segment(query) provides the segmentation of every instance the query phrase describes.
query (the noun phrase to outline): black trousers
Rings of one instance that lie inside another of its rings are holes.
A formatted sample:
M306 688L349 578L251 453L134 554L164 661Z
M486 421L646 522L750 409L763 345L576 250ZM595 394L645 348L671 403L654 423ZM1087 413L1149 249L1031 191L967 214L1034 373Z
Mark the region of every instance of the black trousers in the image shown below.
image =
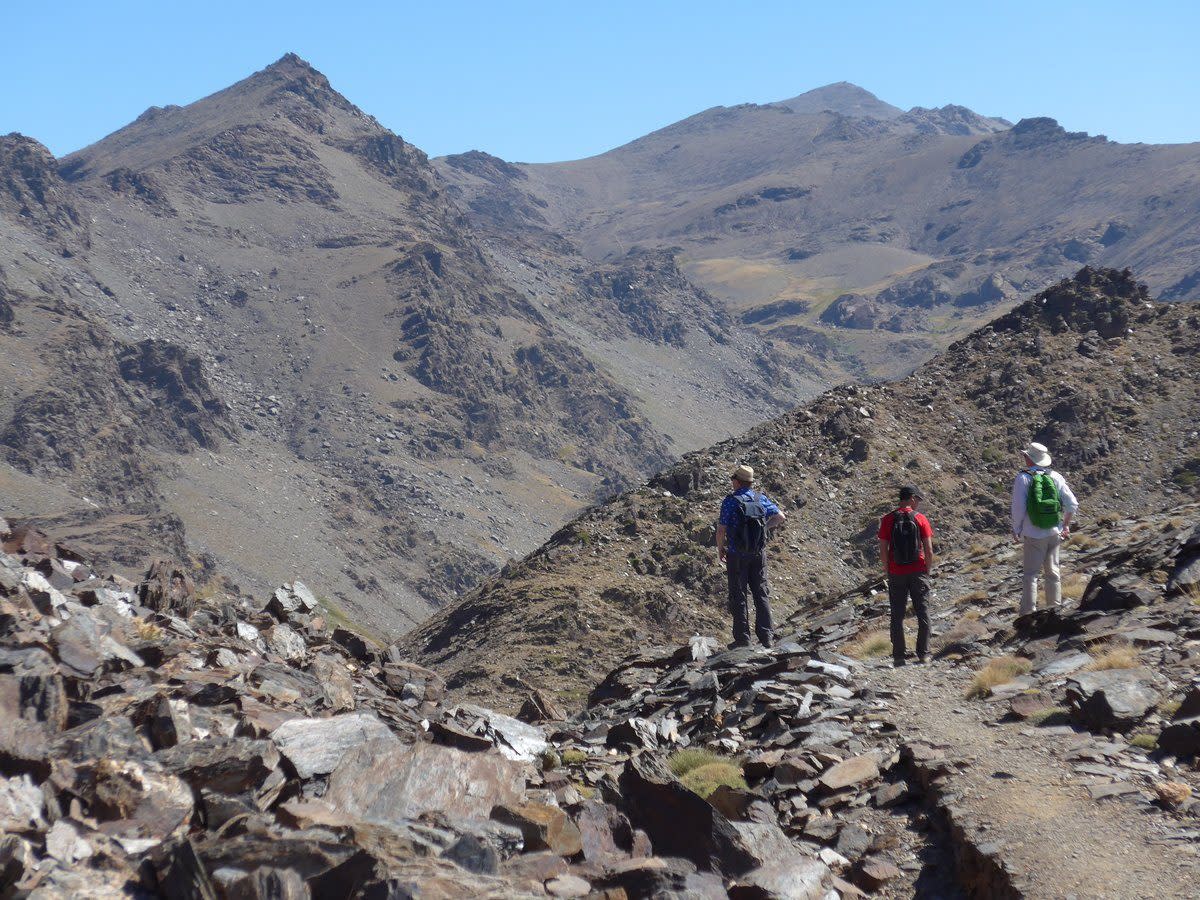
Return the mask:
M765 646L771 646L773 639L773 625L769 601L769 587L766 571L765 553L750 555L729 554L727 558L728 592L728 604L733 617L733 636L735 642L749 645L750 639L747 592L753 596L755 613L755 632L760 642Z
M908 602L910 598L917 618L918 627L917 638L917 653L921 658L928 655L930 632L930 617L927 603L931 588L928 572L904 575L888 575L888 584L890 607L890 634L894 661L904 660L905 652L905 641L903 629L903 622Z

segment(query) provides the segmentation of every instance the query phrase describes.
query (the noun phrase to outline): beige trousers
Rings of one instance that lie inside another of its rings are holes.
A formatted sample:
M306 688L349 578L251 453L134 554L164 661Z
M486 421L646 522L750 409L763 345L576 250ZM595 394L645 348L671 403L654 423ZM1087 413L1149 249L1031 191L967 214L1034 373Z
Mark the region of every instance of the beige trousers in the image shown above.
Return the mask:
M1045 538L1023 537L1023 578L1020 614L1025 615L1034 612L1039 571L1043 574L1047 608L1057 607L1061 600L1061 590L1059 556L1061 537L1057 533Z

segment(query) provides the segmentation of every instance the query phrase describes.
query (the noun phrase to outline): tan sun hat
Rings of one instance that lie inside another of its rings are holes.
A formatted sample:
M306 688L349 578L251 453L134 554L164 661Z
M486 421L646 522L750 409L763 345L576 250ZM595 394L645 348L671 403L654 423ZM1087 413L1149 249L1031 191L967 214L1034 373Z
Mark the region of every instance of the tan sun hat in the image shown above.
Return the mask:
M739 465L732 474L731 477L748 484L753 483L754 479L754 471L752 467L745 465Z
M1031 461L1034 465L1043 467L1051 465L1052 460L1051 455L1046 447L1040 443L1032 442L1025 448L1024 453Z

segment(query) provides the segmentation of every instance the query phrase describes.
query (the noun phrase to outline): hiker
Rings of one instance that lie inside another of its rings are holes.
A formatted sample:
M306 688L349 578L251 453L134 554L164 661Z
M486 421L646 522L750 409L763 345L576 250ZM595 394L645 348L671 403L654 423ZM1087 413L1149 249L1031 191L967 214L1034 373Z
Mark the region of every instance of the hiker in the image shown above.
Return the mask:
M890 608L890 633L894 667L905 666L906 652L903 622L910 597L918 624L916 648L918 662L927 663L929 650L930 624L928 605L933 564L933 530L926 516L916 510L923 498L914 486L906 485L899 490L899 507L881 518L878 534L881 562L887 578Z
M747 602L747 589L754 598L756 635L763 646L769 648L773 641L773 626L769 600L769 589L766 568L766 531L782 524L787 517L765 494L753 492L754 470L748 465L739 465L731 475L731 492L723 500L716 535L716 542L720 561L726 565L728 580L728 602L733 618L733 647L748 647L750 642Z
M1024 466L1015 478L1012 491L1011 518L1014 541L1023 543L1023 580L1019 616L1025 616L1034 612L1039 569L1043 573L1046 605L1052 608L1059 605L1061 598L1059 555L1060 544L1069 537L1071 521L1078 508L1078 501L1062 475L1050 469L1052 459L1047 447L1039 443L1030 443L1022 453Z

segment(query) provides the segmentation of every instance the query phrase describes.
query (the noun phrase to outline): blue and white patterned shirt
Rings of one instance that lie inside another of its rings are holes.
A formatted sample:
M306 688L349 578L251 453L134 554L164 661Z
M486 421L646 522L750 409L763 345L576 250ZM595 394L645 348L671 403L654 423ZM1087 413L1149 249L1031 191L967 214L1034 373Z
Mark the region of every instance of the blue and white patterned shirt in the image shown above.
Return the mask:
M737 497L748 493L759 498L768 519L780 513L778 506L764 494L755 492L749 487L742 487L724 498L720 512L719 523L729 529L733 528L737 523L739 504ZM729 540L727 543L727 554L736 555L737 551Z

